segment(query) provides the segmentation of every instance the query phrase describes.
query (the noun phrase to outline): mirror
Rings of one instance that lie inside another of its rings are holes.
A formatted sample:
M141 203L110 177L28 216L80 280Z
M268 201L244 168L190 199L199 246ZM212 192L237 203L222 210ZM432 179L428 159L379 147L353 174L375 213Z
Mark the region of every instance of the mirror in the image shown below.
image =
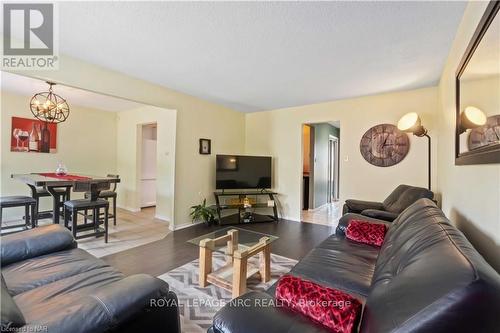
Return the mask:
M500 6L500 2L491 1L470 43L459 67L456 78L457 86L457 100L456 157L456 164L469 164L500 163L500 17L498 13Z

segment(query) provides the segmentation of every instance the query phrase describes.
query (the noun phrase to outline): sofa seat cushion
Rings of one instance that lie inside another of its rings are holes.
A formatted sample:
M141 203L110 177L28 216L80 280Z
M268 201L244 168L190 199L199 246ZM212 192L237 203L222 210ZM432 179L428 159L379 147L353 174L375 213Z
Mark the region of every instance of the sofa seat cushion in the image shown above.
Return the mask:
M22 313L8 291L2 274L1 281L1 298L0 296L1 304L0 308L1 310L1 326L0 328L2 332L7 330L10 327L18 327L26 325L25 319Z
M371 246L352 242L340 236L332 235L306 256L291 270L290 274L295 275L314 282L326 287L341 290L361 299L365 299L368 294L375 266L379 251L379 249Z
M118 272L113 268L108 266L94 269L61 279L28 291L22 293L15 296L14 300L22 311L27 323L35 323L41 325L45 325L51 328L51 332L58 332L57 327L61 327L61 332L64 332L64 328L72 327L72 332L77 332L74 330L80 327L82 332L89 332L86 326L93 325L97 322L105 323L109 323L110 319L105 308L100 300L94 297L95 291L123 279L123 274ZM73 325L68 325L68 322L77 323L81 320L80 324ZM85 323L90 320L94 323Z
M329 329L324 326L317 323L304 316L300 315L293 311L281 306L273 306L276 302L275 298L267 293L261 292L251 291L233 300L219 311L215 315L213 319L213 331L217 333L284 333L332 333Z
M10 294L14 296L19 294L39 287L51 283L85 272L107 268L112 269L105 262L95 257L83 250L77 248L58 252L37 257L15 263L2 268L2 272L7 284Z

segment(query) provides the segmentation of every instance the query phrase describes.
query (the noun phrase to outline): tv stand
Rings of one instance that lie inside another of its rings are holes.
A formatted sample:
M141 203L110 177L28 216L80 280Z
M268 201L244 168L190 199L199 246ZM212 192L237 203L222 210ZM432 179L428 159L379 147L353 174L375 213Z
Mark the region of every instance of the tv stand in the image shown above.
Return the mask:
M278 193L263 189L262 190L246 191L240 191L228 192L223 190L214 192L219 225L228 225L254 223L271 222L276 222L279 220L277 206L275 197ZM267 202L263 203L256 202L251 204L249 207L245 207L244 199L253 196L257 197L262 196L267 196L270 201L273 201L273 205L269 207ZM229 196L238 197L237 201L229 204L221 204L221 197L231 197ZM254 213L256 209L270 209L274 210L272 215L258 214ZM222 217L222 210L232 210L237 210L238 213Z

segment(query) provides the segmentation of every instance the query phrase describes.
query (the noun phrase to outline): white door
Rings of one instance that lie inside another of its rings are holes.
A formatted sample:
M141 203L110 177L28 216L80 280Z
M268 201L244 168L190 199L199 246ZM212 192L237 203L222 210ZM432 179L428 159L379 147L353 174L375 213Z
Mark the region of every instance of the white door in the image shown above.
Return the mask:
M151 139L143 138L142 147L142 164L141 187L141 207L148 207L156 205L156 169L157 147L157 142L155 139Z
M328 151L328 171L327 202L331 203L338 200L338 138L330 136L329 140Z

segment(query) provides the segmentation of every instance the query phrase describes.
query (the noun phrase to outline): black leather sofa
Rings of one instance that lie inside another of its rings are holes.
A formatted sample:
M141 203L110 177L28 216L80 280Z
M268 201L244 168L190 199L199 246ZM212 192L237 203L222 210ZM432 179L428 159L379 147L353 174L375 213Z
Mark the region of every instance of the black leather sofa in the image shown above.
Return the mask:
M355 214L348 214L342 217L336 232L314 249L291 270L290 274L314 281L322 285L342 290L357 297L364 304L358 332L382 333L395 332L448 332L453 333L468 332L500 332L500 276L483 259L459 230L452 226L439 208L431 200L422 199L407 208L393 223L362 217L374 223L384 223L389 227L383 246L378 248L349 241L344 237L344 230L350 220L362 218ZM216 314L209 332L228 333L327 332L324 328L300 314L294 313L282 307L272 306L274 286L265 292L250 292L232 301Z
M434 193L428 189L424 188L407 185L400 185L382 202L376 202L350 199L346 200L343 209L343 214L352 213L356 213L365 216L383 220L391 222L398 217L401 212L418 200L424 198L433 199Z
M143 274L126 276L104 262L85 251L77 248L77 244L68 230L58 225L51 225L1 237L2 306L2 332L17 327L20 332L77 333L116 332L180 332L179 316L176 295L170 291L167 283L157 278Z

